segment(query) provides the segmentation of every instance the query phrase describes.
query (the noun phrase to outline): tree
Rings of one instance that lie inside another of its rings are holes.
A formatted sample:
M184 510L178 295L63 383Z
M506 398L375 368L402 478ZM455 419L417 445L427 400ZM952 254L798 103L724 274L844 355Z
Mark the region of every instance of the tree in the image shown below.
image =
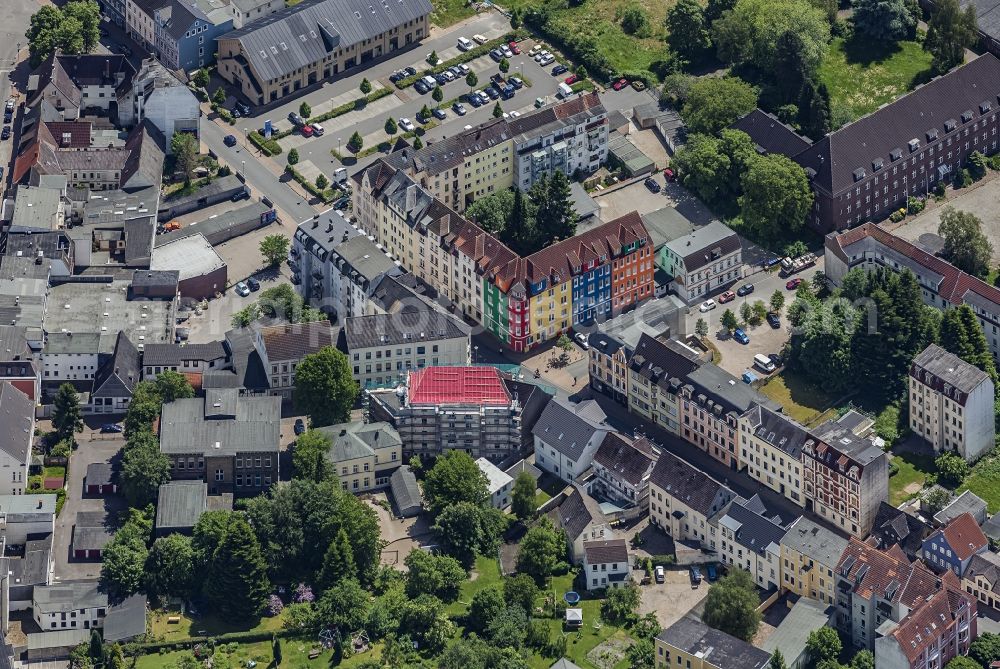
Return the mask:
M365 95L370 94L372 90L372 86L367 78L363 78L359 86L360 91Z
M210 76L209 71L205 68L200 68L195 73L192 78L194 84L198 87L206 90L210 82Z
M461 584L467 577L466 571L456 559L445 555L437 555L415 548L407 556L404 561L408 571L406 578L406 592L409 597L415 598L421 595L432 595L444 601L453 601L457 598Z
M120 477L124 496L131 507L142 507L156 501L159 486L170 481L170 459L160 451L156 437L147 432L136 435L136 438L128 443L122 458Z
M831 627L822 627L811 632L808 637L806 647L809 652L812 659L817 663L827 660L835 660L840 655L842 648L842 643L836 630Z
M499 648L520 649L524 644L527 633L527 627L528 619L526 614L520 607L506 606L495 615L487 627L485 635L491 644Z
M963 457L953 452L944 452L935 459L935 466L938 473L939 481L946 485L957 487L963 482L970 472L970 467Z
M772 312L780 315L781 312L785 303L785 297L781 290L777 290L770 296L769 305Z
M468 502L476 506L483 506L488 502L489 494L487 478L469 454L461 450L454 449L447 451L438 457L433 467L428 471L423 484L424 497L432 513L437 515L447 506L461 502Z
M442 552L455 558L467 568L471 568L477 554L494 554L499 547L501 535L506 527L507 521L503 513L490 505L479 505L465 501L445 506L439 514L432 528L436 535Z
M866 650L862 650L855 654L850 663L849 669L875 669L875 660L872 651Z
M102 551L101 583L103 588L114 597L121 598L126 597L137 592L142 584L145 565L148 555L147 545L152 531L152 520L143 512L131 508L126 521Z
M975 47L978 37L976 11L971 5L962 10L958 0L943 0L935 4L936 10L931 15L925 40L923 46L924 50L932 54L932 66L936 72L943 73L965 61L965 49Z
M801 229L812 206L814 196L804 169L792 160L779 154L771 154L760 158L751 164L742 181L743 195L738 199L744 223L758 231L762 236L772 238Z
M759 325L766 317L768 312L768 308L762 300L756 300L751 307L751 315L748 321L753 325Z
M312 108L307 102L303 100L299 108L299 115L304 119L308 120L311 115Z
M292 148L288 153L287 158L287 164L290 166L294 166L299 162L300 158L299 153L296 148Z
M364 144L363 139L359 133L360 132L355 131L350 137L348 142L348 146L356 152L360 152Z
M547 518L543 517L539 523L528 530L521 542L517 557L517 570L532 577L538 585L543 585L551 575L556 566L564 557L566 553L566 539L562 532L556 529Z
M946 665L945 669L981 669L981 666L971 659L964 656L956 656Z
M912 13L904 0L857 0L854 4L854 10L851 19L856 31L879 43L893 43L907 38L916 27L916 18Z
M251 619L263 609L270 589L266 563L257 538L243 514L234 512L228 516L221 542L216 547L206 568L203 590L203 597L210 610L217 612L222 618L239 621Z
M467 618L467 627L470 631L484 636L494 619L507 609L508 604L505 600L504 591L498 586L492 586L479 591L473 596L469 606Z
M384 129L385 133L391 136L398 132L398 127L396 121L391 116L386 118L384 125Z
M167 403L172 402L178 399L190 398L194 397L194 390L189 380L181 373L170 370L166 370L158 374L154 382L159 396L163 403Z
M511 500L511 510L515 517L522 521L530 519L535 513L537 506L535 502L535 493L537 485L534 479L529 473L522 471L516 478L512 489Z
M689 132L698 133L714 134L729 126L739 118L753 110L757 106L758 92L754 87L735 76L727 77L709 77L698 80L691 86L687 101L681 111Z
M534 603L538 595L539 591L533 579L529 576L525 574L519 574L504 578L503 587L503 593L505 601L509 604L519 606L524 610L526 614L531 615L534 609Z
M191 538L177 533L156 539L149 551L145 564L145 589L148 594L164 599L170 597L186 599L191 595L194 577L194 554Z
M731 309L726 309L721 316L721 324L730 333L738 328L739 324L736 316Z
M739 318L741 323L745 325L749 323L752 317L752 310L751 306L747 302L743 302L740 306L739 311Z
M507 73L510 68L510 63L506 58L502 58L498 65L498 68L501 73Z
M661 104L679 107L683 105L689 95L691 87L696 79L687 73L679 72L675 72L667 75L664 79L663 86L661 90L660 99Z
M32 16L26 35L31 56L31 66L36 67L49 57L56 49L67 55L87 53L93 50L99 41L101 14L97 3L90 0L79 0L68 3L60 9L52 6L44 6Z
M621 26L623 31L627 34L632 35L643 36L648 35L650 28L649 18L644 10L637 6L627 7L622 15Z
M711 586L705 601L704 622L710 626L747 641L755 635L760 623L760 615L756 609L759 602L753 578L749 573L741 569L731 569L728 574Z
M943 257L961 270L978 277L983 278L988 274L993 250L992 246L982 230L982 222L974 213L957 210L949 206L942 211L939 233L944 240Z
M773 71L778 40L783 34L794 33L802 39L802 60L807 71L814 72L821 61L830 37L830 23L824 10L818 8L806 0L737 0L731 11L725 13L712 24L713 41L717 48L720 59L733 64L751 64L763 71Z
M768 669L788 669L780 649L775 649L774 653L771 658L769 662Z
M414 599L409 600L403 608L400 623L400 630L406 630L412 639L417 642L426 650L433 653L439 651L454 632L454 627L445 612L443 603L435 597L427 595L422 595Z
M293 404L299 412L309 415L313 426L318 427L347 422L359 391L357 384L353 378L346 356L334 347L325 347L318 352L304 356L296 367L296 384L293 396Z
M931 516L935 515L947 505L951 500L951 494L946 490L938 486L934 486L931 490L924 495L923 501L922 505Z
M174 157L176 167L184 176L185 180L190 181L196 166L196 159L198 151L198 147L196 139L190 133L184 132L174 132L171 138L170 146L171 152Z
M432 91L432 98L434 101L439 103L443 101L444 97L443 90L440 85L436 85Z
M289 238L282 234L274 234L266 236L260 243L259 249L267 265L273 267L279 265L287 256L290 243ZM289 160L291 161L292 152L289 152Z
M275 635L272 641L272 657L274 662L274 666L276 667L280 666L282 659L282 651L281 642L279 638Z
M319 572L316 585L324 592L344 580L349 579L356 580L358 575L352 551L346 531L342 527L336 537L330 544L324 556L322 568Z
M471 88L475 88L478 83L478 78L475 72L470 71L466 76L465 81L467 85Z
M729 157L722 153L719 139L703 134L695 134L690 137L688 142L678 150L671 162L671 167L677 171L683 185L693 191L700 198L706 202L711 203L730 200L739 194L729 193L726 176L731 170L732 163Z
M329 181L325 175L321 173L316 177L315 184L318 189L322 191L326 189L329 184Z
M59 388L53 402L52 424L58 439L73 439L75 433L82 432L84 425L78 395L71 383L62 383Z
M711 46L711 42L704 10L698 0L680 0L667 13L665 24L669 34L668 42L672 49L689 61L699 61Z
M985 372L996 384L997 378L996 365L977 317L968 303L944 310L939 331L939 342L942 347Z
M221 86L216 88L216 89L212 96L212 102L216 105L220 106L225 104L227 97L225 90Z
M627 649L626 654L629 660L631 669L653 669L655 665L655 648L653 642L649 639L639 639Z
M320 482L336 473L327 458L332 445L330 438L322 432L317 430L308 430L297 438L293 447L292 462L296 478L306 479L316 482Z
M988 667L990 663L1000 660L1000 635L988 632L983 632L970 644L968 653L969 657L978 662L981 667Z
M413 138L412 145L413 149L418 151L423 148L424 144L420 136L418 135Z
M814 77L816 63L809 60L804 42L801 36L794 32L785 32L780 35L775 43L774 66L773 79L780 94L780 100L787 102L796 102L804 83Z
M501 118L504 113L501 105L499 101L495 103L492 113L493 118Z
M437 54L436 50L432 50L432 52L427 56L426 60L431 66L435 66L439 63L440 59Z
M577 216L572 203L569 178L560 170L555 170L551 176L545 175L533 185L529 193L535 209L535 227L543 245L557 239L568 239L575 234Z
M699 317L696 322L695 327L695 333L699 338L703 338L707 336L709 332L709 328L707 323L704 318Z
M370 603L368 594L355 579L347 579L338 583L325 592L317 603L316 608L320 618L324 623L346 629L355 630L363 623L367 616Z
M633 622L637 617L635 613L639 605L639 592L637 587L630 583L624 587L618 588L612 588L607 591L605 600L601 603L601 617L610 623L622 625Z

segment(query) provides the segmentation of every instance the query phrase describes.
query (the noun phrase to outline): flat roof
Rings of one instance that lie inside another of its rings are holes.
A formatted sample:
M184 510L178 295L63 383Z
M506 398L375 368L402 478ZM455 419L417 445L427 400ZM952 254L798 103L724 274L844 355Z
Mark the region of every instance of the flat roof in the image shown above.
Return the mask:
M208 274L227 265L201 232L192 235L180 238L162 245L154 246L150 268L154 270L178 270L180 281Z

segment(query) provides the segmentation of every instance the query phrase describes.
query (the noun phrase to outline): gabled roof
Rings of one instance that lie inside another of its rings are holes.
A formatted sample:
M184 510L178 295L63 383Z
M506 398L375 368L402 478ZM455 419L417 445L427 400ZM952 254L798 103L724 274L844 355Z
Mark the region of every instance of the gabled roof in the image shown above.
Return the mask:
M593 399L576 404L556 397L546 405L532 430L532 434L546 445L556 449L559 453L573 460L578 460L591 440L599 433L608 433L613 429L605 422L606 416Z
M750 410L747 419L755 437L782 451L798 462L802 450L802 446L808 437L808 433L804 427L790 418L768 408L755 404Z
M977 577L981 577L987 581L990 585L989 590L995 593L1000 593L1000 556L991 551L973 555L962 579L968 579L975 582Z
M944 635L951 635L955 633L952 626L958 616L969 611L972 605L972 598L958 588L946 585L930 597L928 601L909 613L890 633L910 662L912 666L920 655L931 646L937 647L938 640Z
M897 544L911 558L919 552L924 539L933 531L932 527L918 518L892 506L883 500L880 504L873 522L870 537L876 541L877 547L886 550Z
M690 616L685 616L656 636L657 640L679 649L686 654L702 658L710 666L726 669L763 669L770 661L770 654L722 631L717 630Z
M181 366L184 361L193 361L208 362L226 358L226 352L222 341L215 341L207 343L197 344L151 343L145 345L142 354L142 366Z
M140 353L123 331L119 331L113 354L99 369L94 378L92 397L130 398L140 379L141 366L140 361Z
M573 489L559 505L549 511L547 515L553 522L555 526L565 530L568 540L573 543L592 523L603 523L605 519L596 501L578 484L573 484Z
M977 521L980 516L985 517L987 513L987 503L970 490L966 490L960 495L954 499L933 517L935 523L945 525L958 516L964 513L971 513Z
M642 438L631 440L616 432L608 432L593 456L594 463L603 467L625 482L634 487L640 487L644 479L649 475L659 456L659 452L648 439Z
M941 535L961 562L988 547L989 541L971 514L966 512L956 517L943 527L936 531L927 538L927 542L933 541Z
M847 539L803 516L791 525L782 539L781 544L818 563L831 568L838 563L849 543Z
M941 383L949 385L965 394L970 393L989 380L988 375L983 371L936 344L932 343L914 358L910 375L921 383L928 384L926 377L919 372L928 372L938 379ZM938 383L931 382L933 389L941 391Z
M628 564L628 549L625 539L613 539L611 540L605 540L586 542L583 545L585 557L585 561L587 565L614 563L623 563Z
M694 229L690 233L666 242L665 246L669 251L682 259L686 271L690 273L717 262L721 258L742 249L742 243L738 235L730 228L720 221L713 221L706 225Z
M177 480L159 486L158 492L156 516L156 527L158 531L167 530L187 530L194 527L202 514L208 509L207 496L207 484L199 480Z
M759 152L767 154L774 153L787 156L793 156L799 154L810 146L812 142L806 138L796 133L792 128L778 120L778 118L757 108L733 123L730 127L748 134L754 142Z
M114 476L114 469L112 464L108 462L94 462L87 465L85 481L87 485L106 485L112 483Z
M731 503L726 510L719 514L719 523L732 530L735 541L750 551L763 555L770 549L777 550L787 530L781 522L780 517L771 515L756 496L748 500L738 499Z
M388 422L376 422L370 423L352 422L337 425L313 428L331 439L331 447L326 456L331 462L336 463L369 456L374 456L376 451L385 448L401 447L402 441L397 431Z
M477 404L484 406L508 406L511 399L496 367L486 367L428 367L421 370L410 372L408 386L408 400L411 405Z
M27 463L31 452L33 433L34 402L8 382L4 380L0 385L0 450L12 458L18 463Z
M284 324L266 327L261 327L259 331L263 341L263 345L269 361L297 361L306 355L314 353L326 347L334 346L336 342L336 331L327 320L295 324Z
M659 457L651 475L651 484L656 486L671 496L707 518L714 514L719 508L713 506L717 500L722 504L735 497L735 493L727 487L717 481L701 470L694 467L668 451L663 451Z
M395 470L390 477L390 488L398 510L404 513L420 507L422 503L421 493L415 476L408 465L402 465Z
M99 591L99 584L97 580L91 581L74 581L35 587L33 595L33 607L35 614L66 612L88 608L104 607L108 606L108 597Z
M393 314L377 314L345 318L343 331L348 351L383 346L393 346L402 344L419 346L423 344L451 339L468 338L468 330L454 318L430 309L420 311L409 310Z
M124 599L121 603L111 606L108 610L104 621L103 638L105 642L110 643L129 640L146 633L147 596L140 594L136 594Z

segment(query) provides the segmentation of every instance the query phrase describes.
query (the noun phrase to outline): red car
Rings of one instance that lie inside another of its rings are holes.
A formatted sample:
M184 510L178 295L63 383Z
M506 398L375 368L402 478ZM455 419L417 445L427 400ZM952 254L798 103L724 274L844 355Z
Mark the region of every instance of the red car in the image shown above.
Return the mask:
M803 282L803 278L794 278L786 283L786 289L793 290L797 289L799 285Z
M573 74L566 78L564 82L568 85L571 85L578 81L578 79L579 79L577 75Z
M510 41L508 46L514 55L520 55L521 51L516 41Z
M314 133L312 126L307 124L302 126L300 130L302 136L307 137L311 137Z
M667 181L675 181L676 176L673 170L669 168L665 168L663 173Z
M613 84L613 89L617 91L621 90L628 85L628 82L624 77Z
M720 303L728 303L736 298L736 294L732 291L727 291L720 295L718 302Z

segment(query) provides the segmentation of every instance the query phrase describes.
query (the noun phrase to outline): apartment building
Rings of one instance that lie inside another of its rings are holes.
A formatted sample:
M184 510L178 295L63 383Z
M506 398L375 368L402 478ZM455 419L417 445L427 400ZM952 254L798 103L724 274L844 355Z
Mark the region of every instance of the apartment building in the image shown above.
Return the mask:
M326 457L344 490L354 493L362 493L386 487L393 472L403 463L402 452L402 441L398 433L388 422L363 423L358 421L313 429L330 438L331 445Z
M678 621L658 634L655 639L656 657L656 669L764 669L769 663L771 654L737 638L708 626L699 620L689 616L685 616Z
M932 533L923 541L921 555L926 564L936 571L951 571L960 578L964 577L973 556L988 551L989 541L971 514L965 513L953 519L947 524Z
M658 255L664 270L670 277L669 288L688 304L704 299L708 295L741 279L743 275L742 244L738 235L726 225L715 220L707 225L694 229L689 233L666 242Z
M683 422L681 389L689 374L698 369L702 362L692 351L681 346L675 341L662 342L644 333L640 338L627 361L627 402L629 411L659 425L672 434L681 435Z
M588 373L590 386L596 390L603 393L624 404L628 403L629 368L628 363L632 355L631 349L618 338L601 332L596 332L588 337L589 348L588 353Z
M669 452L664 451L659 457L650 477L650 522L677 541L698 541L705 550L718 551L717 537L713 535L709 520L737 497L731 489Z
M434 457L446 450L463 449L475 458L484 457L493 462L499 462L516 453L523 453L527 440L544 400L542 391L534 392L535 387L504 378L495 367L430 367L409 372L406 385L395 389L368 391L369 409L373 418L390 422L398 431L403 443L404 456Z
M997 111L1000 75L1000 60L987 53L919 87L894 101L802 148L801 138L773 144L785 147L776 149L798 163L806 170L816 200L808 222L822 233L850 228L866 221L878 221L906 206L907 197L928 195L939 182L947 180L964 165L973 151L992 155L997 149ZM744 127L758 146L767 146L781 127L759 125L760 133L752 127ZM760 138L761 132L771 137Z
M156 24L154 18L155 11L169 5L169 0L125 0L125 27L128 35L148 53L155 53L156 43Z
M32 444L35 426L35 402L8 382L4 381L0 383L0 459L0 495L24 495L32 454Z
M470 362L470 340L468 330L453 318L431 310L351 317L345 319L341 337L355 379L362 388L393 387L406 381L409 372L429 367L468 366Z
M590 483L590 493L624 508L637 508L648 511L649 483L653 469L661 451L649 440L643 437L632 439L615 432L611 432L606 435L594 454L592 462L594 477Z
M154 30L154 44L157 57L164 66L172 70L182 70L186 72L211 64L216 59L216 40L232 30L233 20L228 2L221 0L170 0L163 5L153 10Z
M556 528L565 532L567 543L567 551L572 564L582 564L585 558L585 545L589 542L614 540L618 538L610 518L605 515L596 500L589 496L580 484L572 484L568 493L559 505L549 510L546 514Z
M782 524L780 516L770 513L758 496L754 495L751 499L736 498L709 520L710 534L717 529L718 535L718 554L720 563L747 571L762 590L776 590L781 584L781 541L787 530L787 526Z
M291 400L295 386L295 367L304 356L316 353L324 348L335 346L338 340L337 330L324 321L310 323L286 324L263 327L252 327L255 349L260 356L262 364L269 378L269 393L280 397L284 400Z
M806 429L795 421L768 408L755 404L740 420L740 464L745 467L749 476L802 507L806 504L802 483L803 479L802 448L808 437Z
M233 17L233 28L237 30L242 28L247 24L251 22L271 15L286 6L283 0L231 0L230 5Z
M915 275L925 304L944 311L952 305L969 304L982 328L990 350L996 360L1000 354L1000 289L961 271L949 263L873 224L865 224L843 233L827 235L825 242L825 273L833 285L839 285L848 271L857 267L870 271L880 267L895 272L908 270Z
M228 82L236 86L252 104L264 105L293 94L297 91L366 64L373 60L418 43L427 36L432 8L428 0L404 0L393 5L378 3L370 4L361 0L317 0L285 8L218 36L218 73Z
M595 400L587 400L577 403L557 398L546 405L532 430L534 441L535 465L567 482L573 482L591 466L594 455L608 434L614 430L606 421L607 417Z
M987 551L973 555L964 573L962 580L962 588L980 604L995 609L1000 609L1000 556L991 551Z
M946 666L953 658L966 655L971 643L977 636L977 607L974 599L956 587L947 585L932 595L929 599L895 625L887 625L875 642L875 664L880 669L923 669Z
M208 485L210 495L229 493L238 497L259 495L279 480L280 397L240 395L238 389L206 389L204 398L179 399L163 405L160 423L160 451L170 459L172 480L204 480Z
M845 538L803 516L795 520L781 539L780 543L782 587L797 595L821 602L825 606L835 603L835 580L834 573L849 542Z
M25 103L26 108L38 109L38 120L48 123L77 121L83 114L96 112L105 116L111 116L112 108L116 113L112 120L126 126L133 124L132 110L133 82L137 71L125 56L92 54L64 55L56 51L35 70L28 88Z
M629 558L627 544L624 539L614 539L584 542L583 571L587 590L591 591L610 588L622 588L631 583L631 566Z
M956 452L969 462L973 462L994 445L994 384L986 373L935 344L931 344L915 357L909 371L909 421L911 430L929 442L936 453Z
M872 525L881 503L888 500L888 459L886 453L866 436L860 436L850 429L850 424L844 421L851 418L849 413L840 419L826 423L812 431L802 447L802 456L805 508L818 514L833 525L857 537L866 536Z

